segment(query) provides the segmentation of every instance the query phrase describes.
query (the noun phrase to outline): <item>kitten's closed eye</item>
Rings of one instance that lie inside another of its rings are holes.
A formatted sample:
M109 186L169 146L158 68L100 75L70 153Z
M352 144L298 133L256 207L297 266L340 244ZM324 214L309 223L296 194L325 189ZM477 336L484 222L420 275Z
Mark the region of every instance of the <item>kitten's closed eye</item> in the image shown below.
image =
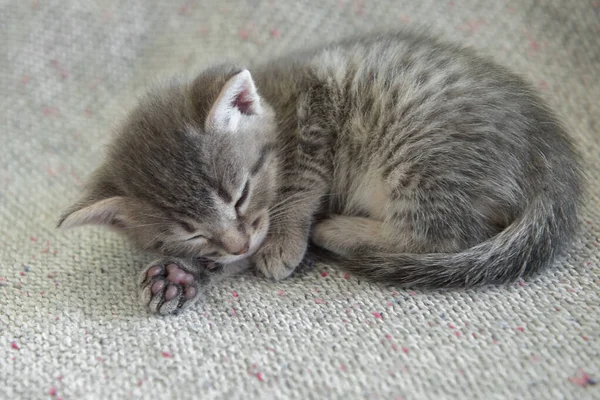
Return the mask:
M201 234L197 234L193 236L186 239L186 241L188 241L200 239L207 239L206 236L205 236Z

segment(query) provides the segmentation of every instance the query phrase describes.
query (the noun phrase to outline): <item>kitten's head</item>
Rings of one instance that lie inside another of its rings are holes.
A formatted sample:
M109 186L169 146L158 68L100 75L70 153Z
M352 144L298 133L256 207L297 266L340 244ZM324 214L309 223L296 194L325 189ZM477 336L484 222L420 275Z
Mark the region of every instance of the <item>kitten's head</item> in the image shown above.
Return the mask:
M274 144L275 126L273 111L259 95L249 71L233 67L219 67L205 72L190 84L172 86L149 95L130 115L112 144L107 157L88 183L85 196L63 215L59 223L64 228L88 224L104 225L117 230L125 235L141 248L179 257L203 257L224 263L232 262L250 255L261 245L269 228L269 208L274 201L278 168Z

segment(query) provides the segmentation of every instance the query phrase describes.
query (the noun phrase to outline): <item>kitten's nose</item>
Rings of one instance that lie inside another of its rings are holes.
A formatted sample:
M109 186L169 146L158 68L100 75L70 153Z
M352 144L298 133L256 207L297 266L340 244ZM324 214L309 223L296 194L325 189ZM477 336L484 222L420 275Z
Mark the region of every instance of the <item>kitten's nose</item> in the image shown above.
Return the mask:
M249 236L241 234L238 232L230 232L223 234L221 242L224 250L228 253L234 255L241 255L247 253L249 249L250 245L250 240Z
M236 252L230 252L234 255L241 255L247 253L249 249L249 241L246 241L246 242L241 249Z

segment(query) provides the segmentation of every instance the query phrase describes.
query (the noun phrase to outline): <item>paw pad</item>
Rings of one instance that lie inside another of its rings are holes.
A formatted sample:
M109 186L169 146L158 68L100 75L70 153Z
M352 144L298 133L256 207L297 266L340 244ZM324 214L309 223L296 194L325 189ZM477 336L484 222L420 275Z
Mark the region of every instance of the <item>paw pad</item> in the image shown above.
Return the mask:
M142 272L140 279L140 283L142 290L142 300L149 309L153 312L161 314L169 314L176 313L186 308L194 302L199 296L197 277L186 268L172 262L167 264L153 263Z

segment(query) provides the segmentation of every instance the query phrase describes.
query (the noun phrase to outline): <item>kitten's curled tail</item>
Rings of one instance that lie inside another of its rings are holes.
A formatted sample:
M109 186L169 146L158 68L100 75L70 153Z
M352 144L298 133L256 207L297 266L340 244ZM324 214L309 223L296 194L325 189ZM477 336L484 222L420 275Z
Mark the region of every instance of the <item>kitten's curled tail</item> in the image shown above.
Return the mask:
M572 201L550 202L544 195L539 195L527 206L521 216L499 234L475 246L458 253L440 253L418 254L375 252L367 251L363 253L346 256L325 252L315 251L315 257L323 261L333 261L345 270L360 276L383 282L416 288L451 288L468 287L487 284L499 284L511 282L519 278L533 275L552 262L555 258L571 241L576 229L577 221L577 203Z

